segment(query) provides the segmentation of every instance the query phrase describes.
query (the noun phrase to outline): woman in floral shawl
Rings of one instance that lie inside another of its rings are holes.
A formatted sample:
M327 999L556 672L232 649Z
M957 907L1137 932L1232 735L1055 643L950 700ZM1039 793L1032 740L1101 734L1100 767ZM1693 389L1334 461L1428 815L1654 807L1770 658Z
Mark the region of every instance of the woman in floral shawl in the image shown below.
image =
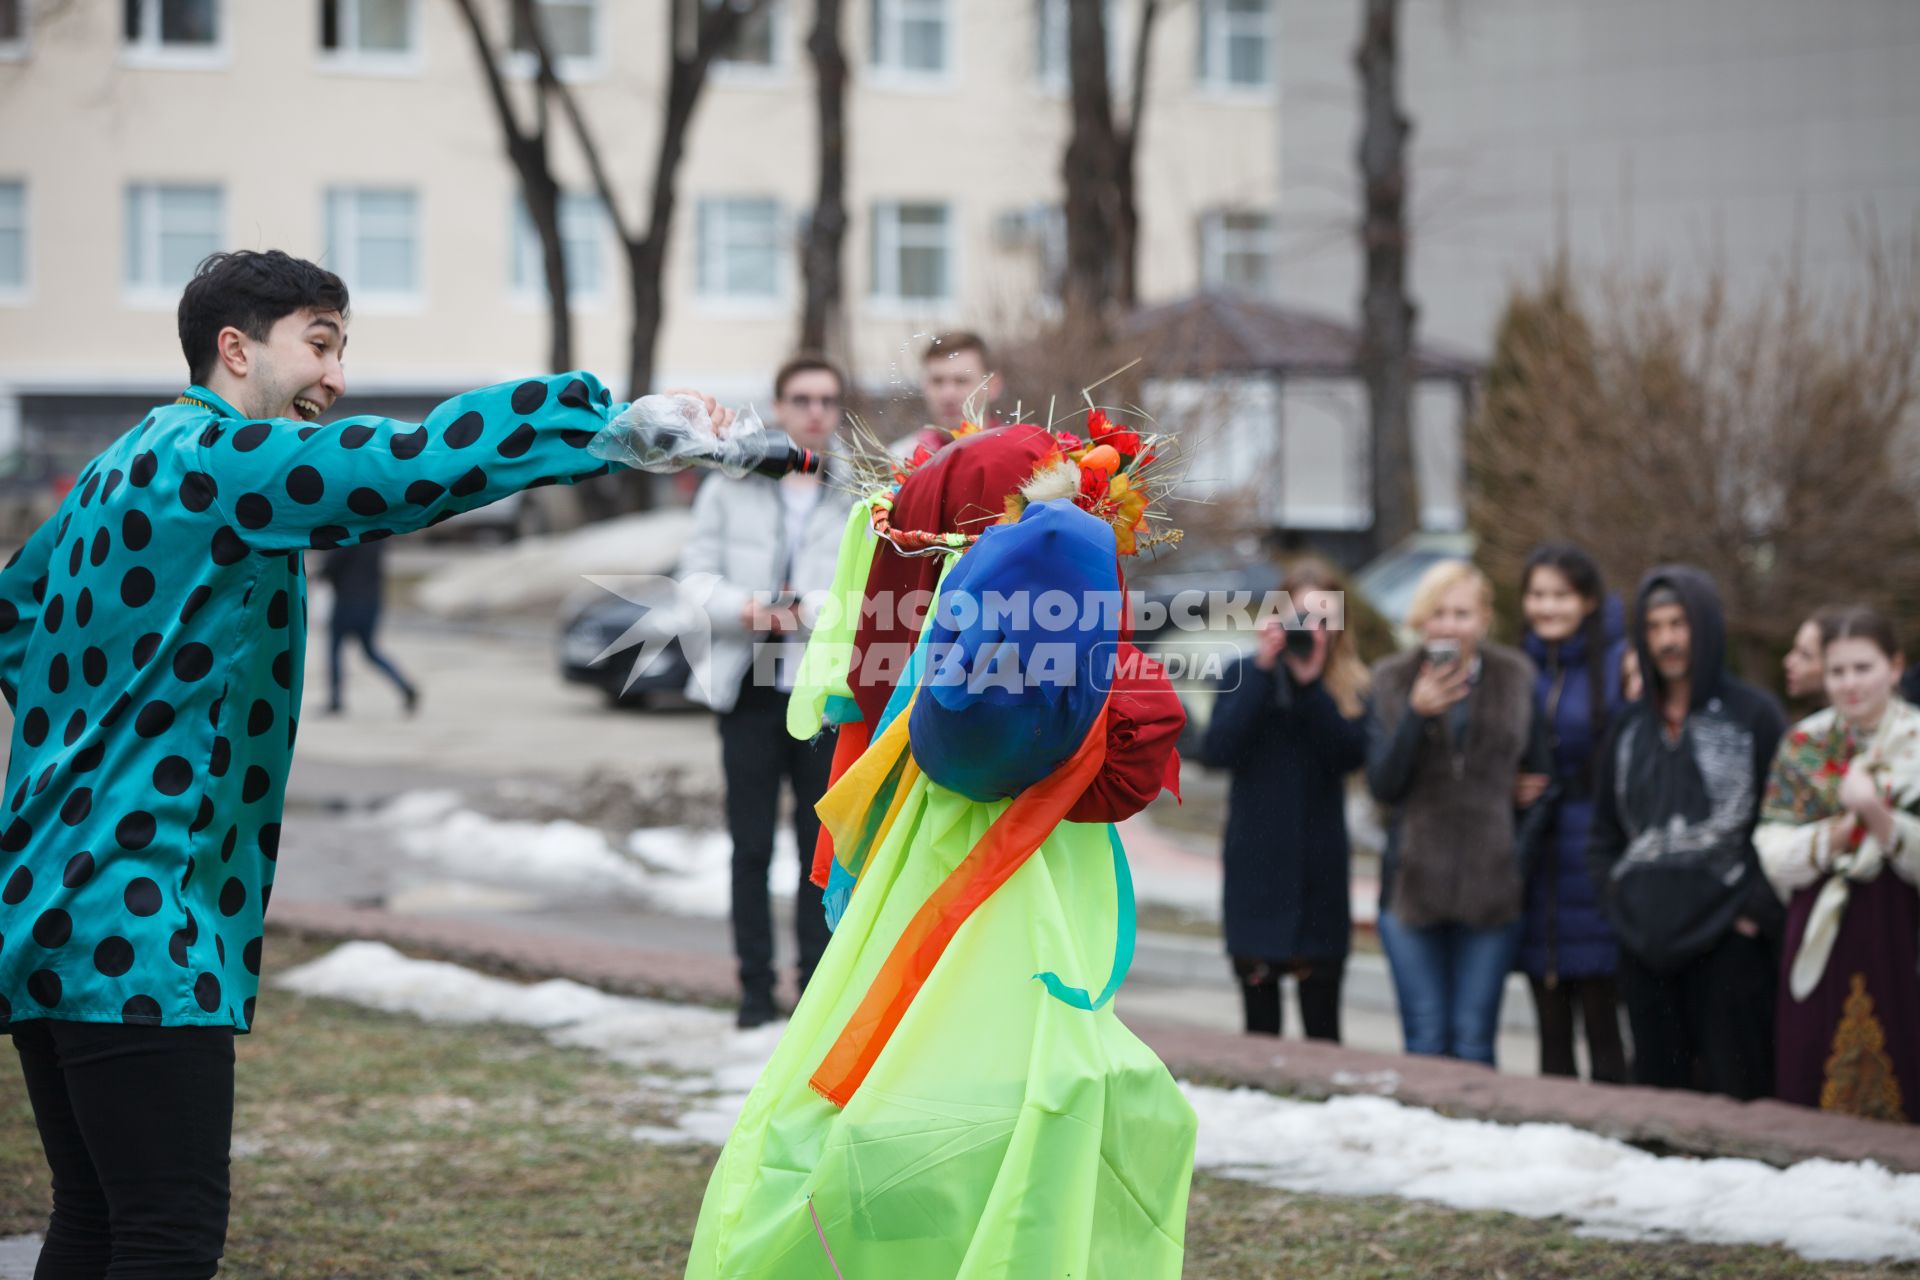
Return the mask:
M1875 610L1857 606L1826 614L1822 627L1825 687L1833 705L1799 723L1782 742L1769 776L1756 843L1767 877L1790 909L1777 1017L1779 1096L1788 1101L1890 1121L1909 1122L1920 1105L1920 872L1920 711L1896 695L1903 659L1892 625Z

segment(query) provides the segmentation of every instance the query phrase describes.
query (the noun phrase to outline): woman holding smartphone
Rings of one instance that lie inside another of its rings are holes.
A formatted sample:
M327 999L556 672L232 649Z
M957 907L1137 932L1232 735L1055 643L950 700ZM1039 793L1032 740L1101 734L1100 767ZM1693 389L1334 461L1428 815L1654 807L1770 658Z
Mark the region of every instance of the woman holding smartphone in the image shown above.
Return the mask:
M1246 1032L1278 1036L1282 1028L1281 978L1295 976L1305 1036L1339 1042L1341 988L1351 937L1350 852L1345 815L1346 777L1365 762L1367 737L1363 700L1369 677L1345 628L1341 583L1330 565L1309 558L1291 566L1282 585L1303 625L1290 629L1271 618L1259 633L1254 653L1225 674L1209 725L1203 752L1208 765L1233 770L1222 859L1225 943L1244 998Z
M1375 669L1372 736L1367 764L1369 789L1389 811L1378 928L1395 985L1407 1052L1493 1064L1501 997L1520 937L1523 886L1514 852L1515 806L1533 803L1547 784L1544 775L1521 773L1532 739L1534 666L1522 652L1486 641L1493 594L1486 576L1466 561L1446 561L1428 570L1416 589L1407 621L1422 635L1422 645L1382 661Z

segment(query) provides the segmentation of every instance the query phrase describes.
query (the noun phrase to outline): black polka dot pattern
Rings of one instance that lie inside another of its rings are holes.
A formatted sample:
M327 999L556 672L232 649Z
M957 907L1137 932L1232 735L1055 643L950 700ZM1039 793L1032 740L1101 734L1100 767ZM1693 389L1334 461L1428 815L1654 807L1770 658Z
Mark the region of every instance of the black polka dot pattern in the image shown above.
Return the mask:
M605 426L612 397L584 374L516 381L457 398L416 424L361 417L331 426L245 420L189 401L160 408L85 467L61 509L0 572L0 682L19 715L0 834L0 1016L114 1016L132 1025L251 1024L261 963L263 916L271 900L288 756L295 736L307 622L301 554L401 535L534 483L568 482L607 469L579 449ZM7 667L7 646L30 649L31 660Z

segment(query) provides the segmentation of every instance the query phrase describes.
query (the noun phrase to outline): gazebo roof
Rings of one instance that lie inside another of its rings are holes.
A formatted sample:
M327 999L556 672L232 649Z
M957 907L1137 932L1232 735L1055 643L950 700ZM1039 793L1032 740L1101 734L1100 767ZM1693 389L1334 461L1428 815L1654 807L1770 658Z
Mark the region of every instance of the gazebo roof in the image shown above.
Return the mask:
M1148 377L1194 377L1225 373L1313 376L1356 376L1360 333L1352 326L1317 315L1223 293L1205 293L1136 311L1121 324L1121 339L1139 348ZM1415 374L1419 377L1469 378L1481 372L1478 361L1421 344L1415 351Z

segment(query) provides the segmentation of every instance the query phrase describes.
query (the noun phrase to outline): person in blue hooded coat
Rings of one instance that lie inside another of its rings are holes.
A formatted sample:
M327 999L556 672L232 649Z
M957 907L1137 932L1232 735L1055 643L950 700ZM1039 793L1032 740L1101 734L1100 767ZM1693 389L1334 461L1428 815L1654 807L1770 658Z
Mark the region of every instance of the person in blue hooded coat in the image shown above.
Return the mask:
M1536 665L1536 722L1545 730L1551 761L1549 789L1528 870L1524 932L1517 965L1528 977L1538 1018L1542 1075L1576 1076L1575 1024L1584 1025L1592 1080L1623 1084L1627 1075L1615 978L1619 947L1599 901L1585 858L1593 807L1594 754L1623 706L1620 685L1621 656L1626 646L1623 611L1617 599L1607 596L1598 566L1584 551L1568 545L1546 545L1532 551L1522 575L1523 649Z

